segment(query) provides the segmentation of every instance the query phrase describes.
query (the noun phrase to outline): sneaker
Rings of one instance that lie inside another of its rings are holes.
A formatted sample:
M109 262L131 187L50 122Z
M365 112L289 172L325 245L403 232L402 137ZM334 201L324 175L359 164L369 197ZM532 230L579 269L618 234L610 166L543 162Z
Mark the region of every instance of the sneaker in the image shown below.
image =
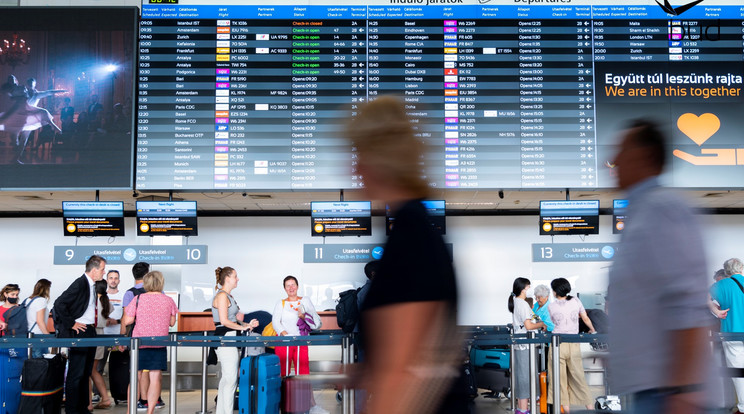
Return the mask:
M330 412L324 409L320 406L318 405L316 405L310 408L309 414L330 414Z
M101 401L101 396L97 394L94 394L92 398L92 403L95 404Z
M139 400L137 404L137 410L139 411L143 410L147 410L148 407L148 403L145 401Z
M159 397L155 407L157 409L161 409L166 406L165 405L162 399L162 398Z

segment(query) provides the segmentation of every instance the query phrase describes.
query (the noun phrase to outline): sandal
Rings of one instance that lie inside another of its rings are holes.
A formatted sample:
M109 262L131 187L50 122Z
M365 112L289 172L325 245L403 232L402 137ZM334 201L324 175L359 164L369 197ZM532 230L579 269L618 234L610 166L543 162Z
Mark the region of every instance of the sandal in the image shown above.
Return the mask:
M113 406L110 400L108 401L102 401L95 405L94 408L95 409L109 409Z

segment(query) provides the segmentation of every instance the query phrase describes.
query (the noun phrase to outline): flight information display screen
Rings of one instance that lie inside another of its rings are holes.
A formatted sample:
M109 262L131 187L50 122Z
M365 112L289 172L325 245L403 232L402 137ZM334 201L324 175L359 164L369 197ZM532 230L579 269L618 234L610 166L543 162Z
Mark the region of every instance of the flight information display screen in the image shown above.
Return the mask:
M311 236L367 236L371 235L371 201L327 202L315 201L311 203Z
M442 235L446 234L446 200L421 200L421 202L427 211L428 217L433 228L436 233ZM390 205L386 205L386 235L389 236L394 226L395 220L394 212L391 210Z
M178 4L143 3L140 39L136 188L141 190L346 189L362 187L352 152L342 135L343 126L362 103L384 94L395 94L405 101L419 137L427 143L426 174L431 186L439 188L607 188L615 186L613 162L618 133L630 118L645 117L657 120L669 136L670 185L684 187L741 187L744 177L742 78L744 71L744 6L732 0L707 1L686 9L665 10L652 0L604 2L574 0L569 2L449 0L323 1L229 1L219 6L205 0L180 0Z
M613 223L612 234L619 234L623 233L625 226L625 222L627 218L628 199L617 199L613 201Z
M87 201L65 201L62 203L64 236L125 236L124 219L124 207L122 201L105 201L101 202Z
M599 234L599 200L585 200L581 201L567 200L560 200L558 201L540 201L540 235L576 235Z
M197 207L195 201L136 201L137 215L137 236L168 236L172 235L183 236L194 236L198 235L198 226Z

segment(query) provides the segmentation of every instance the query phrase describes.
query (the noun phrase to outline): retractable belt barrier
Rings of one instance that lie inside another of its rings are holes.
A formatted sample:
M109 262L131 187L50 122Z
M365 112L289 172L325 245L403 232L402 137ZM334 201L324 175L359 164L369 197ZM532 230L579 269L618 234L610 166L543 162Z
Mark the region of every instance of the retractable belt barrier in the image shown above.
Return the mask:
M320 345L341 345L346 335L331 334L327 335L292 336L237 336L233 337L207 336L202 333L195 335L191 333L175 333L176 337L166 336L138 337L141 346L173 346L196 347L223 347L293 346ZM0 338L0 349L7 348L25 348L30 346L59 347L86 347L109 346L128 346L132 338L119 335L99 335L94 338L57 338L53 335L35 335L31 338L7 336Z
M200 332L176 332L166 336L159 336L132 338L119 335L100 335L94 338L57 338L53 335L35 335L29 338L8 336L0 337L0 349L15 348L28 348L36 346L49 347L73 347L124 346L130 348L130 366L134 369L129 381L134 384L131 389L136 390L137 378L136 372L139 347L145 346L158 346L171 347L171 372L170 401L174 411L176 406L176 373L177 347L195 347L204 348L202 355L202 413L207 413L206 404L207 388L206 351L211 347L251 347L342 345L342 364L349 364L353 362L353 336L342 332L304 336L234 336L226 337L210 335L209 331ZM565 334L531 333L527 334L493 333L483 330L463 330L466 345L475 346L508 346L525 345L529 346L530 356L534 358L536 346L543 344L550 344L553 358L553 374L551 379L555 406L560 406L560 380L559 375L560 343L608 343L608 334ZM744 341L744 333L714 333L710 338L713 343L719 343L730 341ZM353 390L344 389L343 394L343 414L354 414L354 395ZM305 376L310 382L320 383L338 380L344 375L336 374L313 374ZM535 407L537 377L534 363L530 365L530 390L532 407ZM744 377L744 368L723 368L723 374L730 377ZM129 414L136 414L136 404L131 404Z
M58 338L53 335L32 335L21 337L8 336L0 337L0 349L44 347L105 347L124 346L130 350L130 390L129 401L137 400L138 380L138 367L139 349L143 346L153 346L170 347L170 398L171 412L176 412L177 348L182 347L202 347L201 410L196 414L207 414L207 350L211 347L248 347L342 345L342 364L349 364L353 362L353 342L350 335L335 333L304 336L234 336L226 337L209 335L209 330L200 332L190 332L172 333L168 336L137 337L133 338L120 335L99 335L94 338ZM354 390L343 389L344 399L343 414L354 414ZM331 382L340 379L341 375L316 375L306 377L313 382ZM129 414L137 414L137 404L130 404Z

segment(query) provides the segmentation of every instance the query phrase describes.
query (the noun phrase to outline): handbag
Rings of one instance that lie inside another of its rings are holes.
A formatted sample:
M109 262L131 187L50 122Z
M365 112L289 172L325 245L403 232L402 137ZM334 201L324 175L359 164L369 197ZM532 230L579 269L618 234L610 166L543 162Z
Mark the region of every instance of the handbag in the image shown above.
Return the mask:
M278 333L274 330L273 325L273 323L270 323L266 325L261 334L263 336L278 336Z
M259 346L255 347L244 347L242 350L242 355L243 357L250 356L254 356L262 354L266 352L264 346ZM258 333L252 332L245 332L245 336L260 336Z
M133 330L136 323L138 305L140 296L141 295L137 295L135 307L135 310L134 321L126 327L125 336L130 337L132 337Z

